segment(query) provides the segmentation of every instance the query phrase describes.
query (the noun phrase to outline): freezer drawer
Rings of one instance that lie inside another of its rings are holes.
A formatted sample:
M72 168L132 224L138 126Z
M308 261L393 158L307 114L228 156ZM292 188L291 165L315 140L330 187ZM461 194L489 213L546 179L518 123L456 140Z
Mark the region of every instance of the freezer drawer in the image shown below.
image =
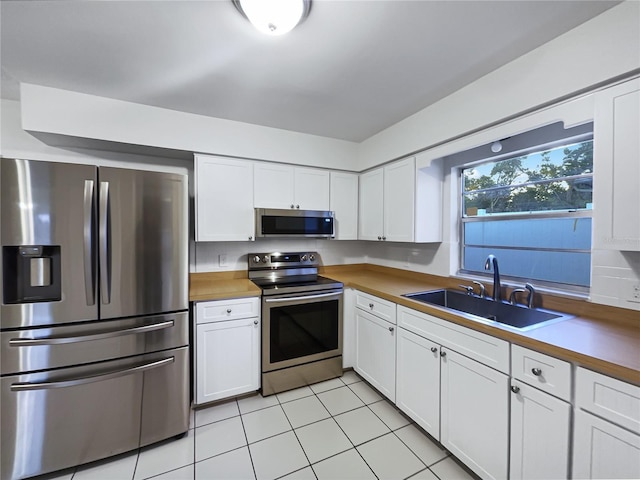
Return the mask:
M4 377L1 382L1 396L2 450L0 479L14 479L28 477L85 463L135 449L140 445L141 438L159 440L183 433L188 430L188 346L179 349L114 361L37 373ZM166 408L161 422L156 410ZM167 389L167 380L178 382Z
M86 364L110 359L149 353L188 345L188 311L176 313L112 321L97 321L69 326L60 326L14 331L0 332L1 362L2 375L21 373L67 366Z

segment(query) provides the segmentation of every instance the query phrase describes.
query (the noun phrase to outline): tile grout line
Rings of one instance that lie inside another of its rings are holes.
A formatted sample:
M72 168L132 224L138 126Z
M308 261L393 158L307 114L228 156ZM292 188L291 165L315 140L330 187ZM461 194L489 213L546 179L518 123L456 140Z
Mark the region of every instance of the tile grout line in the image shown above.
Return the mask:
M235 401L237 406L242 427L245 438L246 446L249 456L253 472L254 478L257 479L257 476L255 466L249 445L248 438L246 430L244 423L242 412L240 410L240 406L238 403L237 398ZM195 465L194 467L194 473L195 471Z
M353 446L353 448L355 451L360 457L367 467L372 473L377 480L379 480L379 479L378 475L374 472L373 468L371 467L358 449L357 447L349 437L344 430L337 420L335 420L334 416L329 412L332 418L343 432L349 441ZM355 409L351 410L349 410L338 415L340 415L346 413L350 411L354 411ZM350 388L349 390L350 390L357 396L355 397L359 398ZM345 386L349 387L350 386L345 383ZM317 399L322 403L320 398ZM365 403L364 407L368 407ZM364 442L362 445L368 442ZM337 456L339 454L337 454L333 456ZM362 408L363 407L358 407L358 408ZM377 437L375 438L379 438L381 437ZM341 452L339 453L343 453L345 452ZM356 383L358 382L353 382Z

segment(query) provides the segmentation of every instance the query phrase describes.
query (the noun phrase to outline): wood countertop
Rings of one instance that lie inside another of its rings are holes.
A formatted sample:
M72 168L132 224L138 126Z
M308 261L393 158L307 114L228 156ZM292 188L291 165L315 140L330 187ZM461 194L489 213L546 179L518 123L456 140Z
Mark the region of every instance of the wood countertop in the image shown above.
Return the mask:
M452 322L573 363L640 386L640 313L631 310L592 304L582 301L545 297L542 307L576 315L565 320L543 326L524 332L518 332L506 327L496 326L478 322L461 314L455 314L446 309L428 305L402 296L403 294L443 288L457 288L461 279L439 277L372 265L324 267L322 274L344 283L346 287L350 287Z
M452 277L448 278L367 264L321 267L321 274L342 282L349 287L383 298L396 303L532 349L640 386L640 313L630 310L594 304L581 300L575 300L545 295L536 297L536 306L571 314L571 318L523 332L518 332L506 327L477 322L463 314L459 315L445 309L428 305L402 296L403 294L443 288L456 288L462 280ZM190 301L203 301L255 296L261 296L261 290L247 278L247 272L190 273Z
M261 289L246 277L248 273L244 272L244 278L241 272L209 272L205 273L190 273L189 298L190 301L205 301L247 297L261 296Z

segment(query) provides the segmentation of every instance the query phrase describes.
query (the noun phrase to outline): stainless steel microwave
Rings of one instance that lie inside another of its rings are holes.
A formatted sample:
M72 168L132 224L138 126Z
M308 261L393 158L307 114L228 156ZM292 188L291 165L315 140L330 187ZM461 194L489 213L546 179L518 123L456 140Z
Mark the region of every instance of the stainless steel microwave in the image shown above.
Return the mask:
M323 238L330 238L334 237L334 212L330 211L303 210L293 209L265 209L255 208L256 232L256 237L300 237Z

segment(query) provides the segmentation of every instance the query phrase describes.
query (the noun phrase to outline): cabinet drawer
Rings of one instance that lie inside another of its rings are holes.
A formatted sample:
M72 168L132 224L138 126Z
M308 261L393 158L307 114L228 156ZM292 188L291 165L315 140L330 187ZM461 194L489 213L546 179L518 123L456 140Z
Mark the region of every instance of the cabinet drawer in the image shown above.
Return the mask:
M512 376L519 380L546 392L565 400L570 401L571 389L571 366L568 362L560 360L550 356L527 349L517 345L512 345Z
M509 375L509 343L505 341L430 315L398 305L398 325L410 331L456 351L488 366Z
M204 302L200 302L196 304L196 323L199 324L213 322L230 320L242 318L254 317L260 315L260 298L256 297Z
M578 368L576 375L576 406L615 423L636 433L640 433L640 387L629 384L583 368Z
M366 311L386 321L396 324L396 304L378 297L358 291L356 291L356 306L361 309Z

